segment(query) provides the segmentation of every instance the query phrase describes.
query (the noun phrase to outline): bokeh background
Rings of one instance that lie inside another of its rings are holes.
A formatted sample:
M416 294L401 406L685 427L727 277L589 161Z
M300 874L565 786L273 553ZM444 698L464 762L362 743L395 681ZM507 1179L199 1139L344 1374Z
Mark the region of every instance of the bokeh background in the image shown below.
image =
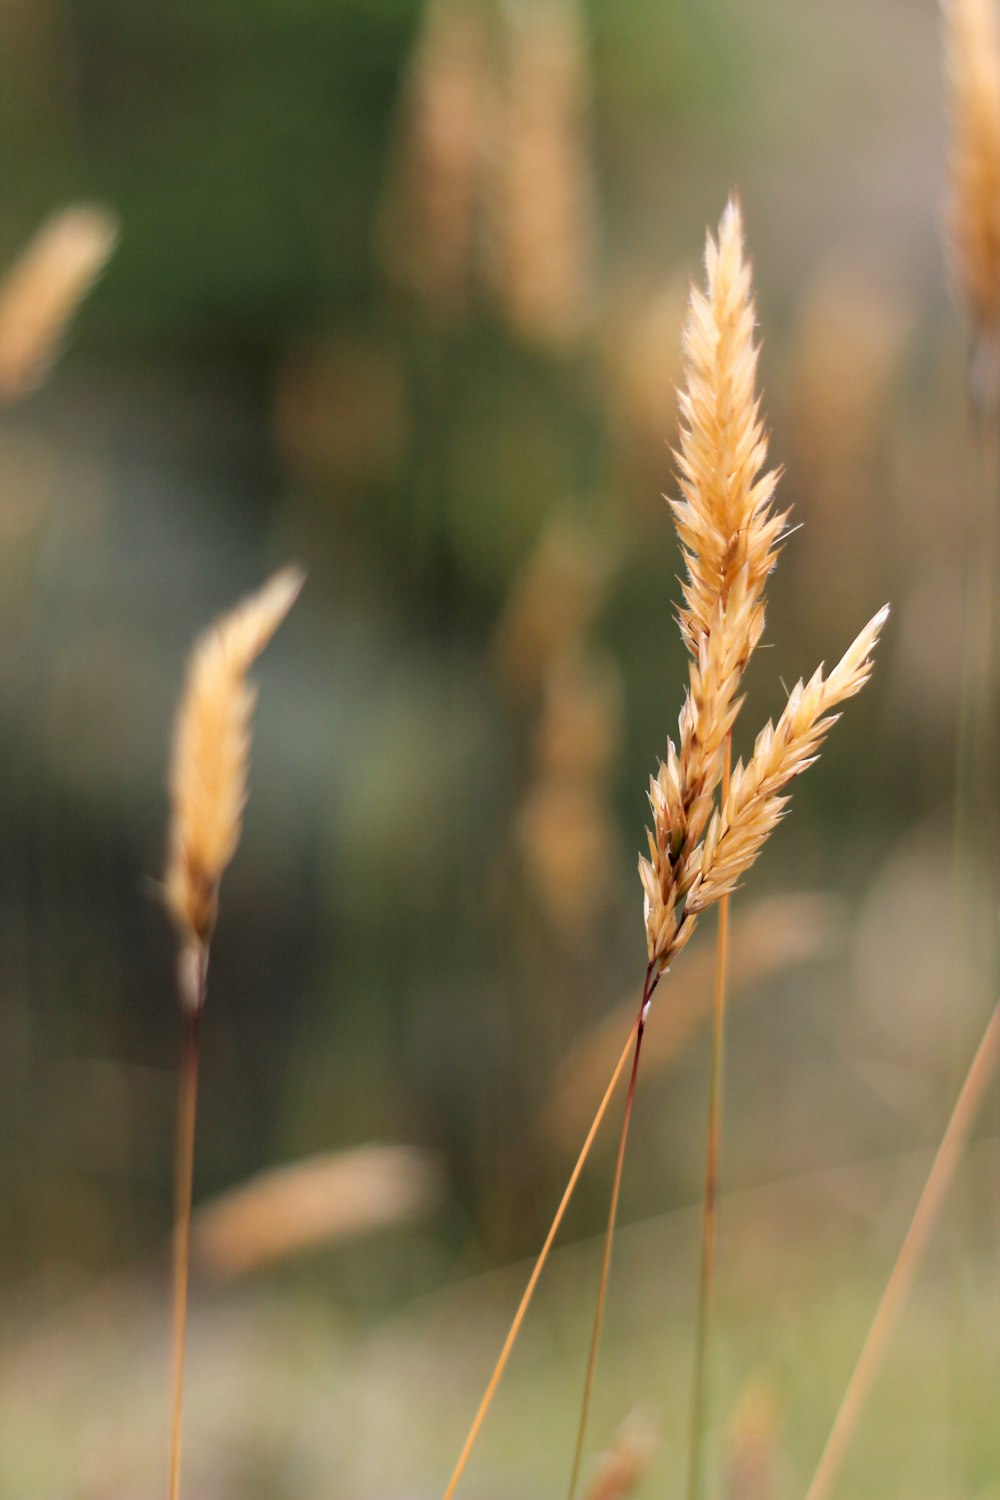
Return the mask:
M766 414L796 525L771 585L767 646L753 661L738 750L820 659L832 660L886 598L894 605L873 682L846 715L734 906L736 932L710 1453L714 1493L765 1497L799 1493L810 1472L993 993L981 935L995 926L986 846L954 874L952 805L970 488L963 332L949 295L942 227L946 150L938 13L931 0L587 0L163 0L0 0L0 264L12 265L43 219L68 202L101 203L120 221L120 243L43 388L0 411L0 1272L0 1495L97 1499L155 1495L165 1482L170 1184L177 1034L173 939L159 902L171 718L195 633L288 558L309 571L303 597L262 661L251 793L242 848L226 877L205 1022L196 1199L201 1206L266 1170L323 1155L314 1177L204 1240L194 1276L187 1431L187 1492L198 1497L422 1497L442 1490L524 1278L630 1021L646 958L635 854L644 840L645 787L680 707L686 665L674 620L680 562L667 511L685 289L731 188L740 191L757 282ZM683 1468L706 1103L711 922L658 993L631 1141L592 1446L608 1446L623 1419L657 1438L648 1492L676 1488ZM988 1110L860 1434L848 1481L855 1496L985 1497L1000 1465L992 1408L1000 1377L996 1105ZM547 1495L566 1481L611 1169L612 1129L590 1166L464 1487L469 1496ZM340 1161L335 1154L375 1143L407 1150Z

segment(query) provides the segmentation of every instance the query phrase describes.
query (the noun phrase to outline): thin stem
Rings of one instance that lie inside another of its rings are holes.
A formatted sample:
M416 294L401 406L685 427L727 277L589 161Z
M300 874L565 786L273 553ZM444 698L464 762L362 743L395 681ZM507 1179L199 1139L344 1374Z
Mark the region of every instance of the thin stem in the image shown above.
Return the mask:
M179 1500L181 1460L184 1370L187 1318L193 1171L200 1045L200 1029L207 955L197 954L193 993L187 994L184 977L181 984L182 1034L176 1131L173 1260L172 1360L171 1415L169 1473L169 1500Z
M659 974L653 977L653 962L647 968L636 1024L634 1052L619 1141L603 1250L599 1285L584 1385L576 1443L568 1494L570 1500L574 1500L578 1483L584 1448L606 1296L622 1175L648 1003L659 980Z
M698 1500L701 1487L701 1463L707 1403L707 1373L712 1314L716 1251L717 1200L720 1152L725 1018L729 944L729 898L727 894L719 902L713 1001L713 1019L709 1101L702 1227L702 1248L696 1333L692 1380L691 1416L687 1500ZM721 792L722 804L726 800L730 787L732 742L727 734Z
M874 1378L907 1295L912 1286L928 1240L985 1093L1000 1059L1000 1004L993 1013L965 1079L894 1266L867 1335L806 1496L806 1500L826 1500L836 1480Z
M591 1125L506 1337L505 1341L445 1492L442 1500L451 1500L464 1472L479 1432L502 1376L553 1243L581 1173L631 1050L637 1022L632 1028Z

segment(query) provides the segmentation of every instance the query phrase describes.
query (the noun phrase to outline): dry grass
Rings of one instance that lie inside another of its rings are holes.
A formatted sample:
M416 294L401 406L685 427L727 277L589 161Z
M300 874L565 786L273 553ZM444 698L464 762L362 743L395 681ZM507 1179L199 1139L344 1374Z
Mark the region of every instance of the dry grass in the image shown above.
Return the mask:
M731 960L734 1000L743 998L768 979L833 952L841 938L845 916L840 903L831 897L811 892L770 896L747 905L734 916L731 937ZM606 1075L608 1059L634 1014L635 996L628 996L568 1050L540 1120L544 1135L563 1148L580 1137L588 1122L593 1103ZM684 1054L711 1018L713 953L696 945L679 968L671 974L670 1004L661 1010L644 1043L644 1075L671 1068Z
M248 671L289 610L302 587L303 573L288 567L273 576L263 588L213 625L197 644L191 660L186 688L177 717L169 777L172 808L165 886L166 902L177 926L183 948L182 998L189 1003L192 996L191 957L205 954L217 916L219 882L238 845L247 790L247 775L255 691L247 682Z
M352 1149L325 1153L263 1173L200 1208L192 1221L192 1246L195 1259L217 1278L226 1279L254 1273L320 1247L339 1243L379 1228L410 1222L426 1213L437 1198L441 1185L435 1165L427 1154L409 1146L369 1145Z
M951 131L950 175L951 189L948 228L952 279L965 309L973 341L972 392L979 406L993 407L1000 392L1000 119L1000 33L995 0L944 0L945 40L950 97Z
M379 225L381 257L391 278L439 316L451 316L462 310L469 293L474 271L476 214L480 195L481 158L489 108L488 37L482 12L455 0L432 0L425 10L405 89L389 191Z
M691 655L689 687L679 720L679 750L672 742L649 791L655 824L649 835L649 859L641 858L649 959L662 973L691 937L699 915L737 886L788 806L782 789L815 760L839 703L857 693L870 676L872 653L889 609L879 610L827 677L819 667L807 684L797 683L776 725L768 724L758 736L749 763L737 762L728 795L715 805L724 767L726 741L742 705L739 690L743 671L764 630L764 583L775 561L786 517L772 509L777 473L763 471L767 447L755 391L757 352L753 339L755 317L739 207L732 199L721 220L717 244L709 235L706 252L707 291L692 290L684 336L686 388L681 397L680 497L672 506L688 570L679 625Z
M765 469L767 445L756 389L755 313L738 202L729 199L716 240L706 237L706 290L692 289L683 335L685 387L680 396L679 499L670 502L688 572L678 624L690 655L689 686L679 719L679 751L672 742L649 791L655 826L648 836L650 859L640 858L649 963L637 1028L635 1055L619 1145L570 1491L572 1499L582 1454L631 1107L647 1012L655 983L691 937L700 914L732 893L788 806L782 789L816 759L838 704L857 693L867 680L887 606L871 620L827 677L819 667L807 684L797 682L778 721L759 732L751 759L730 771L731 733L743 702L739 694L743 672L763 633L765 582L776 560L787 518L773 504L778 474ZM697 1495L705 1362L712 1278L728 916L723 904L715 990L715 1016L699 1328L696 1344L689 1495Z
M987 1091L1000 1064L1000 1004L993 1011L957 1099L901 1247L853 1371L805 1500L827 1500L835 1485L870 1390L904 1304L913 1285L926 1248Z
M617 1155L570 1487L572 1498L581 1468L631 1110L647 1016L657 982L692 935L699 915L733 891L787 808L786 784L815 761L840 703L860 691L872 669L872 654L889 608L880 609L828 675L819 667L807 683L796 683L776 724L768 723L758 736L751 757L727 775L729 738L743 701L738 695L744 669L764 630L764 587L777 555L787 518L772 506L778 474L764 469L767 446L756 393L755 315L739 205L731 198L721 219L717 241L706 237L706 291L692 289L684 332L685 389L681 394L680 497L671 504L688 572L679 624L691 658L688 690L680 716L679 750L672 743L649 792L655 823L649 838L649 859L640 859L649 961L634 1030L633 1060ZM523 1299L445 1495L454 1494L524 1313ZM566 1203L565 1196L543 1251L543 1259Z
M180 1489L181 1438L200 1031L211 937L217 916L219 882L238 845L246 796L251 720L256 694L246 679L250 668L294 603L305 577L299 570L287 567L274 575L260 590L215 623L195 647L176 723L170 771L172 809L164 895L180 937L178 981L182 1020L182 1039L175 1154L175 1188L172 1382L169 1495L178 1500Z
M496 127L490 222L493 277L499 300L513 327L527 340L558 346L580 333L591 313L593 210L588 121L590 83L587 50L577 0L511 0L503 7L507 61Z
M73 205L53 215L39 230L0 287L0 402L11 403L31 393L41 384L58 352L69 322L113 252L118 236L117 220L105 209L88 205Z

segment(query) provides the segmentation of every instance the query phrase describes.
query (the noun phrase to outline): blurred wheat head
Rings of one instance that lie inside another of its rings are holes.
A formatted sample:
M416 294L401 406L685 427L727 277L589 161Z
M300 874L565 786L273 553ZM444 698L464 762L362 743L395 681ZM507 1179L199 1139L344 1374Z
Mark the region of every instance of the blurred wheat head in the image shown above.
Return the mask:
M507 0L502 9L506 29L507 65L495 133L490 218L493 279L500 303L517 332L541 344L560 346L582 332L591 309L594 205L587 120L590 90L588 58L582 19L576 0Z
M950 198L947 228L952 279L967 316L973 341L971 379L973 397L980 406L994 404L1000 394L1000 31L995 0L942 0L951 121Z
M425 10L407 76L387 195L379 225L380 253L389 276L440 316L451 316L462 308L468 293L474 259L476 212L480 194L480 168L491 98L487 68L488 33L484 11L461 0L431 0Z
M177 716L169 776L171 815L164 895L181 940L181 999L186 1006L198 1005L208 947L216 920L220 879L238 845L246 796L252 715L256 694L246 675L297 598L305 575L291 566L278 572L258 591L216 622L198 641L191 657L186 687Z
M70 320L112 254L118 238L118 222L107 210L91 205L74 205L57 212L43 224L0 286L0 402L10 403L32 393L43 381L59 349Z
M405 83L386 196L378 228L380 258L394 284L414 295L431 315L446 322L465 310L474 285L487 283L512 330L525 341L559 350L583 331L593 308L593 191L588 130L590 79L584 28L577 0L428 0Z
M654 828L648 833L649 857L640 858L650 970L662 974L689 939L701 913L733 890L788 807L783 787L815 761L841 702L857 693L871 675L873 650L889 609L879 610L827 676L820 666L807 683L796 683L778 720L761 729L748 762L738 761L725 796L720 795L727 740L744 700L739 695L743 672L763 633L765 580L776 562L787 517L773 508L778 472L766 469L767 443L755 387L758 353L754 341L755 312L739 205L731 198L720 221L717 240L706 238L706 290L692 288L683 338L685 387L680 396L679 498L670 502L687 570L678 624L690 656L688 691L680 714L678 744L668 741L667 756L649 786Z

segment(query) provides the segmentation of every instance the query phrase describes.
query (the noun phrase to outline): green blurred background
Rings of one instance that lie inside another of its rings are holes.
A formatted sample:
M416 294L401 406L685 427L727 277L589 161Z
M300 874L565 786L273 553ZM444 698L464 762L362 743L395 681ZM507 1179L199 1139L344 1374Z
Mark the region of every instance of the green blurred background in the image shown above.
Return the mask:
M120 219L120 243L43 390L0 413L0 705L5 773L0 805L0 1495L126 1497L157 1493L165 1444L170 1170L177 1031L172 934L160 906L170 725L195 633L288 558L308 569L303 597L261 663L252 785L242 846L225 880L205 1024L195 1200L203 1202L269 1167L377 1141L424 1150L435 1182L408 1223L229 1280L197 1270L192 1322L188 1487L197 1496L433 1496L443 1485L523 1278L629 1025L594 1030L640 984L646 956L634 855L644 840L645 786L677 718L686 668L674 620L680 563L668 513L683 298L730 189L741 193L758 296L765 410L796 531L772 580L766 649L754 661L737 748L744 750L795 678L838 654L886 598L894 607L872 684L846 714L734 908L758 946L737 992L730 1037L712 1473L719 1490L747 1423L774 1459L774 1495L802 1489L989 1003L992 981L976 944L992 924L987 849L956 897L950 810L960 672L968 470L962 327L948 299L941 226L946 154L936 6L911 0L692 0L415 4L412 0L0 1L0 267L66 202L97 201ZM650 1494L681 1474L706 1100L705 998L713 929L708 921L675 974L690 1026L640 1081L593 1445L643 1400L663 1437ZM1000 1464L987 1413L999 1379L995 1105L880 1388L851 1473L854 1495L982 1496ZM536 1313L465 1487L468 1495L542 1495L565 1481L612 1162L606 1145L586 1175ZM805 892L811 905L758 907L764 898ZM650 1021L668 1028L672 975Z

